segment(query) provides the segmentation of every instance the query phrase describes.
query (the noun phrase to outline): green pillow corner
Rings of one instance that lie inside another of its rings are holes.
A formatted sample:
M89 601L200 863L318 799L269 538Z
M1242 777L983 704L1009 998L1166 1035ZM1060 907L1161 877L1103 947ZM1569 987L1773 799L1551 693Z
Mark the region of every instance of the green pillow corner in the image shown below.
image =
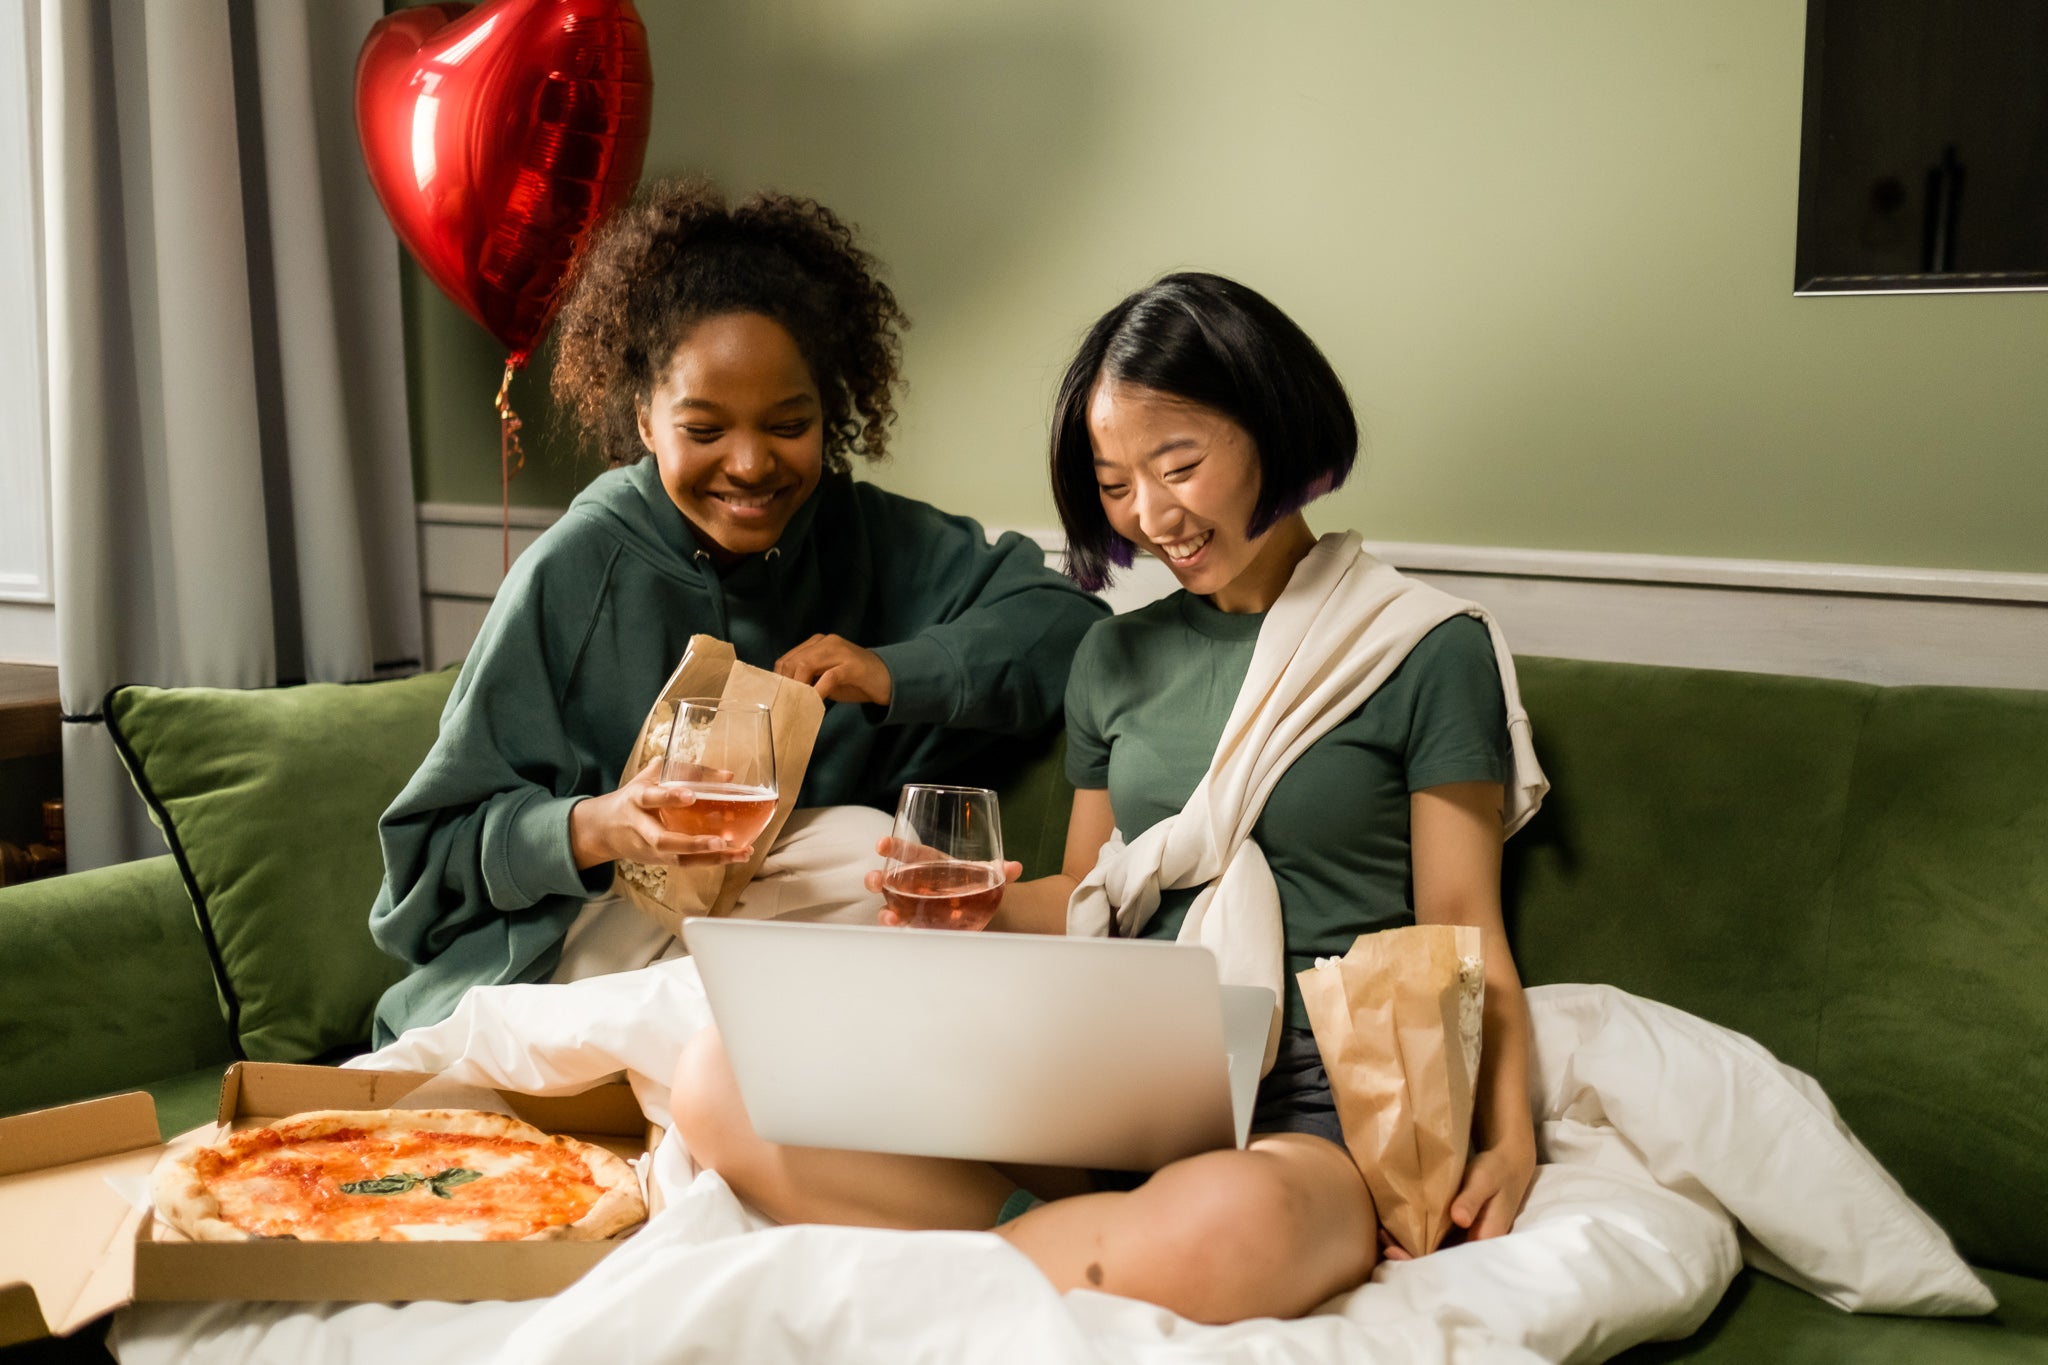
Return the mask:
M126 686L110 691L104 709L108 729L133 781L177 859L212 964L229 1030L241 1055L256 1061L303 1061L364 1043L378 996L407 969L374 945L367 918L383 874L376 824L433 744L455 669L394 680L351 684L314 684L255 690Z

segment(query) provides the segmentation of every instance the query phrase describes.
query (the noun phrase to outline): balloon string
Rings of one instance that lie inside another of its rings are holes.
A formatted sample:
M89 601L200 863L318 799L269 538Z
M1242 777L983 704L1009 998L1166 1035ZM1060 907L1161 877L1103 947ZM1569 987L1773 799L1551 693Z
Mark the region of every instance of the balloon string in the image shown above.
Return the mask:
M518 435L522 422L510 404L509 391L517 363L508 359L494 405L501 422L501 526L503 565L501 572L508 574L510 562L509 489L510 481L524 466L523 450Z

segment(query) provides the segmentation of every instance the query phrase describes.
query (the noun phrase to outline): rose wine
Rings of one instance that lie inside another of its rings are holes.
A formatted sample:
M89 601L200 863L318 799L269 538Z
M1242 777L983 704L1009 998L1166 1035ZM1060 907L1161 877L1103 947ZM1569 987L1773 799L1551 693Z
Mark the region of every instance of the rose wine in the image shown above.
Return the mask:
M695 797L693 804L679 807L661 807L658 812L664 826L677 833L722 838L729 848L749 847L769 823L777 804L777 794L769 788L728 783L690 783L685 786Z
M899 865L888 874L883 887L885 901L910 927L973 930L984 929L1000 904L1003 889L998 869L984 863L951 861L934 861Z

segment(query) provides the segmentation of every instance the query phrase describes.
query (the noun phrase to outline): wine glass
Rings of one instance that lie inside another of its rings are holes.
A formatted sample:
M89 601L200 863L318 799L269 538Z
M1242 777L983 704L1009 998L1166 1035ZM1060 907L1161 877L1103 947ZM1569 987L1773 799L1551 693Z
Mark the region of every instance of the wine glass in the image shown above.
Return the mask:
M749 847L771 821L779 799L770 711L766 705L693 697L676 701L664 755L660 783L689 791L695 799L689 805L659 807L662 823L674 832L722 840L728 851Z
M1005 882L997 793L984 788L914 784L903 787L883 875L883 893L886 903L908 927L973 930L985 928L1001 902Z

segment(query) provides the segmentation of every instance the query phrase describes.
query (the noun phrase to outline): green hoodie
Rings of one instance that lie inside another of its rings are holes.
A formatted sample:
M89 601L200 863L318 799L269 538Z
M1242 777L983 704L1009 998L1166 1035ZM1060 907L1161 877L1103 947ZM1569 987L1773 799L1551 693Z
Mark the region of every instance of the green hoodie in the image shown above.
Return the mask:
M1070 662L1082 635L1108 608L1045 567L1039 547L1013 532L991 546L977 522L829 473L772 549L718 572L691 525L667 496L652 458L598 477L509 572L453 688L434 747L379 823L386 875L369 920L375 941L416 968L381 998L374 1041L445 1018L470 986L546 979L581 903L610 885L611 866L576 869L567 830L574 802L615 788L639 724L694 633L729 640L741 660L764 668L815 633L835 633L875 651L890 668L891 705L828 704L798 805L866 804L892 810L901 784L966 777L997 761L1002 744L1039 737L1058 724Z

